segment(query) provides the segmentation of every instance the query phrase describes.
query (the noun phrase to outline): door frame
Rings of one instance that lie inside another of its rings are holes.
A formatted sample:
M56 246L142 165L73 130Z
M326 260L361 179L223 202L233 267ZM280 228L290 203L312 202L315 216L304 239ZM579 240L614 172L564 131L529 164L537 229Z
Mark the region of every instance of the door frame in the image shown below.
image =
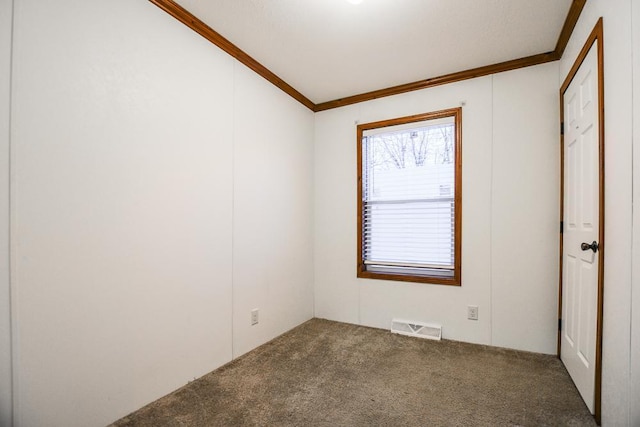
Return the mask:
M604 179L604 129L605 125L604 116L604 71L603 20L601 16L590 34L572 67L560 88L560 111L561 129L564 129L564 95L591 48L597 42L598 93L599 153L599 233L597 311L595 366L594 415L596 421L600 426L601 420L602 353L604 277L605 221L604 198L605 194ZM559 243L560 251L558 325L557 355L560 359L561 344L562 303L563 277L563 234L562 225L564 221L564 131L561 131L560 142L560 158L561 162L560 177L560 217L561 225Z

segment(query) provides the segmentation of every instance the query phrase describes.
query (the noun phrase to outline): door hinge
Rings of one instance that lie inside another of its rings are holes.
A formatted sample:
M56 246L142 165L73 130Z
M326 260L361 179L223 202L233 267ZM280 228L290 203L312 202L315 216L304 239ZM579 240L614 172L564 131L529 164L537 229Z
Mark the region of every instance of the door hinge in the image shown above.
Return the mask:
M558 331L562 331L562 319L558 319Z
M564 122L561 122L560 131L561 135L564 135Z
M563 227L564 229L563 225L563 221L560 221L560 234L563 234Z

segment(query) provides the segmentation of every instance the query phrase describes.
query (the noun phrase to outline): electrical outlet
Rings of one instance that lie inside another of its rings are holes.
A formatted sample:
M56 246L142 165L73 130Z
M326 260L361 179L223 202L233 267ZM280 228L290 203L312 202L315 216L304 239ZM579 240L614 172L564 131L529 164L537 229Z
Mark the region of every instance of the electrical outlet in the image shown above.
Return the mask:
M258 324L259 322L259 311L258 309L255 309L251 310L251 324L252 326Z
M467 313L468 311L468 319L471 320L478 320L478 306L470 305L468 307Z

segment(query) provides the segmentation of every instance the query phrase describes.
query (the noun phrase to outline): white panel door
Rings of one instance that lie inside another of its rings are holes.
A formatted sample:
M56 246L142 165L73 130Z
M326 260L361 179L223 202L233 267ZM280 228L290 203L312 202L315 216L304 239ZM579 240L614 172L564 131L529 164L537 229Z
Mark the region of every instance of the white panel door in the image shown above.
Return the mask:
M586 57L564 95L564 211L562 313L561 346L561 358L590 411L594 411L596 336L597 322L598 256L596 244L586 247L599 239L599 133L598 108L598 74L596 42Z

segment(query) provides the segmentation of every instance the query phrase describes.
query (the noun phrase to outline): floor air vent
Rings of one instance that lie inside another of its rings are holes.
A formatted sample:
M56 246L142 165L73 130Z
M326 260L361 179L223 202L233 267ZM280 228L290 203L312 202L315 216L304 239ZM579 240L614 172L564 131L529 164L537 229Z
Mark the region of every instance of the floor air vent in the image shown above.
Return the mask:
M441 325L426 323L393 319L391 326L391 332L403 335L436 340L441 340L442 333L442 329Z

